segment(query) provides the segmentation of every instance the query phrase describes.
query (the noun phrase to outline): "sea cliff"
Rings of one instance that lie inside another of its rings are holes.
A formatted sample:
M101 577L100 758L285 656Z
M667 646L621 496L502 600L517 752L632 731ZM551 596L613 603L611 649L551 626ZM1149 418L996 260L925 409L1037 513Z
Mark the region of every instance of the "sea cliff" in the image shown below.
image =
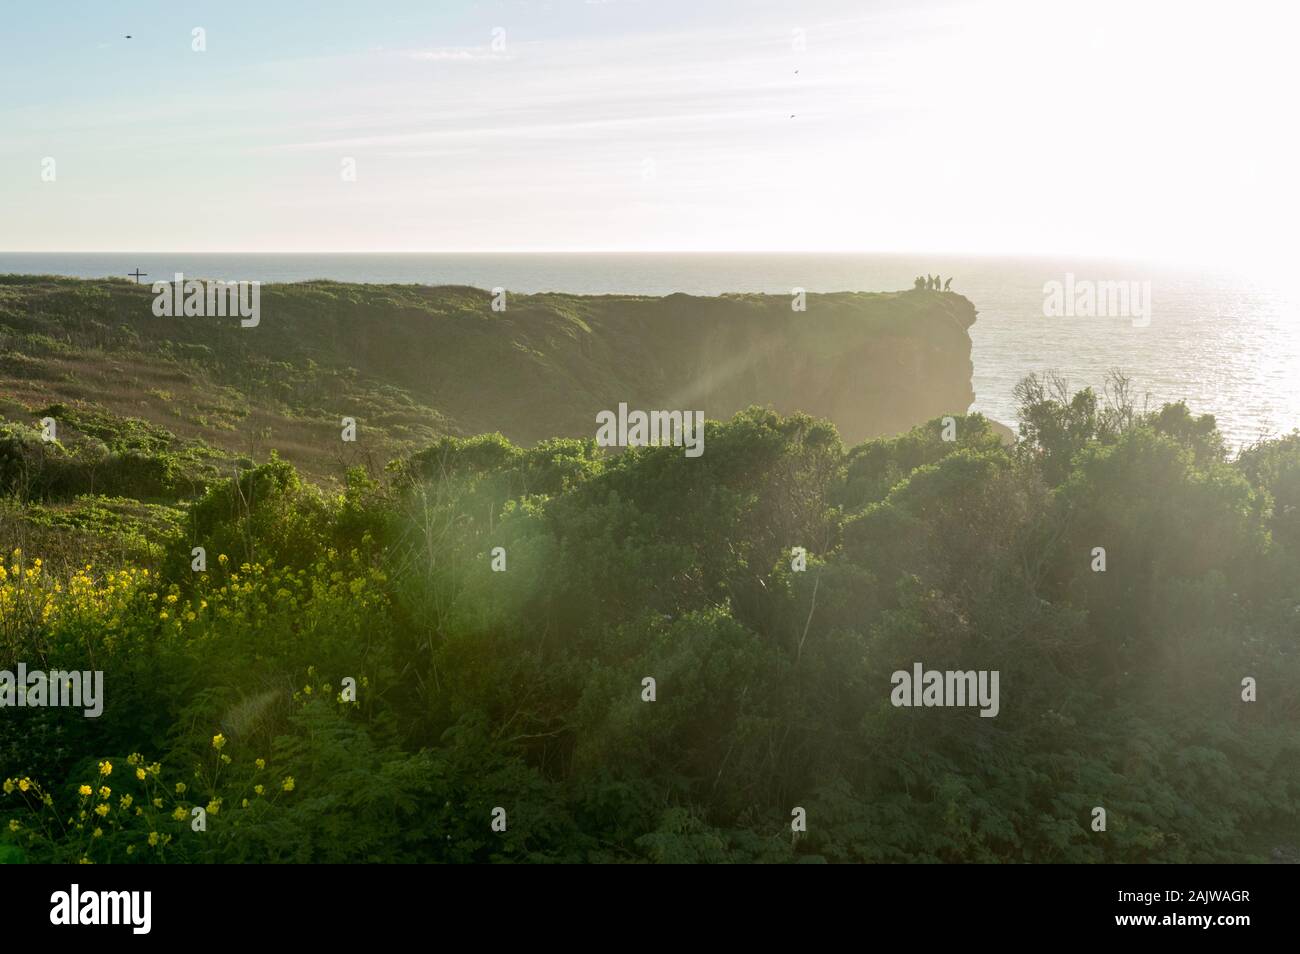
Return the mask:
M238 317L156 316L150 286L121 281L0 276L0 414L14 421L56 404L141 420L178 436L254 457L274 447L310 473L336 476L342 418L355 419L359 448L378 461L420 447L439 436L498 431L521 444L558 436L592 437L597 413L626 401L632 407L703 411L709 419L724 419L752 404L828 418L848 443L899 432L935 416L964 413L972 402L970 337L976 308L961 295L933 291L809 294L799 311L788 296L738 294L715 297L494 293L469 287L347 284L323 281L262 286L257 326L242 326ZM65 433L75 436L77 424L67 413Z

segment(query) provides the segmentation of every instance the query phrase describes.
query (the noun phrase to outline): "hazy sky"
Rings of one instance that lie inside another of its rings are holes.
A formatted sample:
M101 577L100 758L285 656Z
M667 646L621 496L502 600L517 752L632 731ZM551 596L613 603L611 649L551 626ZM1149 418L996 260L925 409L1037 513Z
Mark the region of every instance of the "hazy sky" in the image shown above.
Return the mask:
M0 250L314 251L738 249L1036 252L1288 263L1297 213L1296 15L1286 3L1030 2L604 0L359 2L87 2L7 3L0 41ZM207 52L191 51L194 27L205 28ZM55 159L53 183L41 180L46 156ZM347 158L355 160L355 182L340 175Z

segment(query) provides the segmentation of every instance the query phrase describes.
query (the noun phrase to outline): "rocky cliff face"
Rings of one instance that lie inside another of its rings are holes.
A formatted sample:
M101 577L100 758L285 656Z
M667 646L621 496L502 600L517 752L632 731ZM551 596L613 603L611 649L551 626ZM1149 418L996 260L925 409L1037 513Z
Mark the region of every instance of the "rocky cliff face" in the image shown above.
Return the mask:
M614 389L580 386L582 414L565 429L580 434L596 411L626 400L630 407L703 410L708 418L724 419L752 404L771 406L783 413L801 411L833 421L847 443L900 432L935 416L964 413L973 401L970 329L976 314L973 304L959 295L925 291L893 293L844 293L808 296L806 312L793 312L788 297L750 295L703 299L678 294L666 298L629 300L583 315L592 332L592 360L602 366L622 368Z
M764 302L771 308L760 317L720 315L712 327L708 345L689 379L697 382L709 417L713 406L730 411L751 404L770 405L783 412L803 411L833 421L847 443L901 432L922 421L945 414L963 414L974 400L969 329L975 319L975 308L962 297L931 292L908 292L895 295L854 294L810 296L806 313L791 313L785 299Z

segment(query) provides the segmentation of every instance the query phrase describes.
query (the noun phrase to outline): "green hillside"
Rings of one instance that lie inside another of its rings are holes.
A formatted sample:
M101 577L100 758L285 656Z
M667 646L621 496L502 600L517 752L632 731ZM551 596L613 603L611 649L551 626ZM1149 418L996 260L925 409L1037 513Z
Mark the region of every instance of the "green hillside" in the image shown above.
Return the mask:
M384 461L442 436L499 431L518 443L594 434L596 413L625 401L634 406L701 410L720 420L753 403L829 417L851 441L898 432L939 413L963 413L970 404L970 303L957 295L925 292L809 295L806 312L793 312L789 297L756 295L692 297L509 295L505 312L493 312L490 292L470 288L314 282L263 287L260 324L244 329L236 318L155 317L150 287L121 280L92 281L8 275L0 282L0 413L11 419L29 418L53 404L138 419L231 455L261 459L271 447L315 477L339 479L348 463ZM358 421L359 439L354 447L340 446L340 421L345 415Z

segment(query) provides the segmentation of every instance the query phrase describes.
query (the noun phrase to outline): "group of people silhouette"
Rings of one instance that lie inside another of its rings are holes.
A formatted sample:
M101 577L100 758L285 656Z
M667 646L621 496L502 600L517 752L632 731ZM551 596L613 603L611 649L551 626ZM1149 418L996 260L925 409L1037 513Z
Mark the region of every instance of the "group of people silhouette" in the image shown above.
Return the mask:
M914 288L920 290L920 289L941 290L945 292L950 291L951 277L944 281L941 289L941 276L937 275L932 276L926 275L915 277Z

